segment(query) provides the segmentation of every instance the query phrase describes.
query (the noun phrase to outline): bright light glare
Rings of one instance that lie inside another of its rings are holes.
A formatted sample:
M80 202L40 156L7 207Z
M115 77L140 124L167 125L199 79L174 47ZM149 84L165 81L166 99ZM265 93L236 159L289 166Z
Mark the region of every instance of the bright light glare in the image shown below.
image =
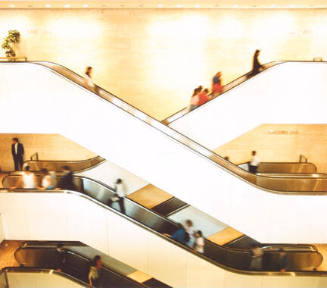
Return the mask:
M83 4L83 8L86 8L90 5L87 4Z
M45 7L47 8L51 8L51 5L50 4L46 4Z
M10 4L9 6L10 8L14 8L16 6L14 4Z
M200 8L200 4L196 4L195 7L196 8Z
M164 5L160 3L157 5L158 8L162 8L163 6Z
M225 17L220 20L217 26L216 33L219 37L226 38L236 38L243 37L245 32L243 24L240 22L238 18L229 16L231 17Z
M177 4L176 7L178 8L182 8L182 5L181 4Z
M65 3L64 8L70 8L72 6L70 4L66 4Z

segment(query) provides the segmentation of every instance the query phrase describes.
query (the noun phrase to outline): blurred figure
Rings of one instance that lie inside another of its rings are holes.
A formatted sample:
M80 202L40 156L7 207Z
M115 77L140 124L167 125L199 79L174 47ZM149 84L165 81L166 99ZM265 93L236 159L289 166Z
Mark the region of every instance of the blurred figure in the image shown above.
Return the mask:
M108 204L110 207L113 203L114 202L118 201L120 207L120 211L124 214L126 213L124 202L124 197L127 195L126 188L122 180L120 178L116 180L116 181L114 189L115 189L115 195L111 197L108 201Z
M221 78L222 74L223 73L219 72L213 77L212 82L212 93L214 97L222 93L223 89L222 80Z
M30 167L28 166L26 166L24 171L17 184L18 185L11 188L13 189L22 187L24 189L34 189L37 187L37 183L35 174L30 171Z
M193 247L194 241L194 230L193 223L190 219L186 220L184 225L185 231L188 235L188 240L187 242L188 246Z
M101 257L98 255L96 255L91 262L90 265L88 276L89 283L90 287L99 287L100 283L101 271L102 262L101 264Z
M63 247L65 246L61 243L58 243L56 249L56 270L60 272L64 270L64 265L66 261L66 252Z
M19 139L15 137L16 138L12 138L12 142L11 149L14 162L15 170L16 171L18 171L22 170L23 164L24 148L23 144L19 142Z
M194 237L195 235L194 249L196 251L200 253L204 253L204 249L205 243L202 233L203 232L199 230L195 232Z
M189 240L189 236L187 232L185 230L184 226L180 223L178 223L178 228L171 236L171 238L185 245Z
M46 168L44 168L42 169L41 170L42 177L41 182L41 189L48 190L52 190L56 187L52 184L52 179Z
M209 91L207 88L205 89L201 92L198 95L199 99L198 104L198 106L200 106L204 104L208 101L209 101L210 97L209 96Z
M260 62L258 58L260 54L261 51L260 50L256 50L253 56L253 61L252 70L250 75L253 76L257 74L263 70L264 68L264 67Z
M69 190L76 191L76 187L73 181L73 174L71 171L69 166L64 166L62 167L64 174L59 181L57 187L63 190Z
M282 247L279 251L280 252L279 256L280 266L280 272L286 272L288 261L287 260L287 255L285 251L284 251Z
M258 246L254 245L253 246L251 250L252 254L252 259L251 261L250 268L256 270L260 270L262 269L262 265L263 255L264 253L262 248Z
M57 179L56 172L54 171L49 171L49 173L51 180L51 185L55 187L57 186Z
M191 98L189 109L189 111L191 111L195 109L198 105L199 100L198 93L199 95L199 90L197 87L195 90L194 88L193 94Z
M87 66L89 67L86 67L86 70L84 74L84 78L85 86L92 91L96 93L97 93L97 89L95 84L93 83L92 76L93 68L91 66Z
M225 156L224 158L226 161L230 161L230 160L229 156Z
M249 171L250 173L254 173L254 175L257 171L258 167L260 163L260 161L258 157L257 158L257 153L256 151L252 151L251 154L252 154L252 158L249 164Z

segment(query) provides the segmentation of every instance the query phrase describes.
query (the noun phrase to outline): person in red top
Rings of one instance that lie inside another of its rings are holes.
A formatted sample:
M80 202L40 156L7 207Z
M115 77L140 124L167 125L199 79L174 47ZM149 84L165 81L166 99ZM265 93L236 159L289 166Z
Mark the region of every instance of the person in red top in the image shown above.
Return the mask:
M208 94L209 92L209 91L207 88L205 89L200 93L198 95L198 106L200 106L207 102L210 99Z

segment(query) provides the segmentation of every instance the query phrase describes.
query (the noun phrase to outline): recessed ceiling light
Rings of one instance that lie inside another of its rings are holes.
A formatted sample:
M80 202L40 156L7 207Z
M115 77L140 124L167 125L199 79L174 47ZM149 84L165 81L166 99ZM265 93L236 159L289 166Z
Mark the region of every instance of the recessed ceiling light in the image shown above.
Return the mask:
M163 8L163 4L161 3L160 3L156 6L159 8Z
M291 8L295 8L295 4L290 4L289 7Z
M83 4L83 6L82 4L83 8L88 8L90 6L87 4Z
M276 8L276 6L277 5L273 4L272 3L271 8Z
M195 7L196 8L200 8L200 4L196 4Z
M14 8L16 6L14 4L10 4L9 6L10 8Z
M64 8L70 8L72 6L70 4L66 4L65 3Z
M233 7L234 8L238 8L240 6L238 4L234 4Z
M182 8L182 5L181 4L177 4L176 7L178 8Z
M47 8L51 8L51 5L50 4L46 4L45 7Z

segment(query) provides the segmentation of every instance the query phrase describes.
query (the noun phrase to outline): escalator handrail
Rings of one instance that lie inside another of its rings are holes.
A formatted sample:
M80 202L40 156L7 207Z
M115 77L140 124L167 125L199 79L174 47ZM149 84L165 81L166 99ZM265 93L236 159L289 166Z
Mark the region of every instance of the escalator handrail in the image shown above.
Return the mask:
M107 266L102 263L101 269L108 271L110 273L115 274L118 278L123 279L124 279L124 281L132 282L140 287L144 287L143 288L147 287L147 286L132 279ZM22 264L19 260L17 256L18 253L23 250L33 249L38 250L44 250L49 249L54 250L55 248L46 247L42 247L42 245L36 246L38 245L33 245L32 247L24 246L19 247L15 252L14 255L16 261L20 264ZM72 251L66 248L64 248L65 253L70 254L77 258L83 259L89 263L91 262L91 259L90 259L85 256L78 253L74 251Z
M60 271L60 272L55 270L49 269L36 268L26 267L6 267L2 269L1 268L0 274L4 273L6 276L6 273L38 273L55 274L68 279L84 287L90 287L87 283L66 273Z
M83 84L83 77L61 65L49 62L23 62L23 65L29 64L38 65L44 68L79 87L88 91L93 95L99 97L105 101L110 103L129 114L140 121L161 132L168 137L198 155L213 163L218 167L252 186L264 191L277 194L300 195L315 195L326 194L327 191L311 191L314 189L303 191L285 191L267 187L257 184L257 178L267 177L263 179L268 179L273 182L278 182L279 178L270 178L266 176L261 176L255 175L244 170L233 163L226 160L221 156L198 143L187 136L170 127L169 127L119 98L113 94L99 87L98 88L100 93L105 93L107 97L113 98L115 102L86 88ZM299 61L285 61L281 63L298 62L326 64L327 62ZM72 74L64 76L62 72L58 71L53 68L54 65ZM14 63L16 62L9 63L1 63L0 65L19 65L22 63ZM73 75L79 79L79 84L72 78ZM264 73L268 70L265 70L260 73ZM277 68L274 66L269 69ZM271 182L268 186L272 186ZM311 186L316 187L316 184Z
M88 167L84 169L79 170L75 170L72 172L83 172L91 169L96 167L101 164L106 160L100 156L96 156L91 158L83 160L28 160L24 161L24 165L26 162L27 166L29 163L58 163L62 165L62 166L67 165L72 165L81 163L85 163L90 162L90 164L94 161L96 161L96 164Z
M176 241L171 238L166 236L126 215L99 201L93 198L86 194L80 192L69 190L47 190L25 189L16 189L13 191L8 191L8 189L0 188L0 193L25 193L29 192L32 193L57 194L61 193L73 195L86 199L92 202L101 207L119 215L139 226L149 231L177 246L199 257L204 259L209 262L221 268L235 273L242 274L249 274L254 275L258 274L263 275L271 275L272 273L278 275L289 275L287 274L303 275L326 276L327 272L323 271L300 271L282 272L284 273L273 271L262 271L242 270L232 267L226 265L218 262L202 254L196 252L191 248ZM220 248L225 250L225 248L219 246ZM250 254L247 250L245 253ZM316 252L321 256L320 252Z

